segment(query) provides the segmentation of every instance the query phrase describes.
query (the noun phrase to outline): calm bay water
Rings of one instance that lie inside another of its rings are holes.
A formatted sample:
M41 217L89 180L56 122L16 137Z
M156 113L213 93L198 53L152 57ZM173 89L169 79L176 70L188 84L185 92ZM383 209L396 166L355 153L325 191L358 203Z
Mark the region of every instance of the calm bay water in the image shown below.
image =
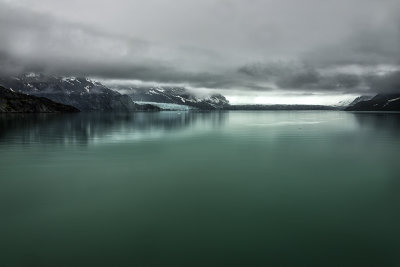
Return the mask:
M0 115L0 267L23 266L310 266L400 266L400 115L338 112L275 112L172 112L125 114L22 115Z

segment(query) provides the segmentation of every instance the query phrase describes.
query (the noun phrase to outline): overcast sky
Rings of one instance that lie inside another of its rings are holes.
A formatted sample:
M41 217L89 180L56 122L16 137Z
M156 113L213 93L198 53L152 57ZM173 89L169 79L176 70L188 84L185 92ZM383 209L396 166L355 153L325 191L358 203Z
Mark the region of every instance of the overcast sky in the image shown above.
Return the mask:
M115 0L111 1L93 0L0 0L0 69L3 74L13 74L31 71L62 75L82 75L95 77L109 84L172 84L183 85L195 91L221 92L235 102L314 103L324 97L336 101L343 95L349 96L385 92L400 92L400 0L169 0Z

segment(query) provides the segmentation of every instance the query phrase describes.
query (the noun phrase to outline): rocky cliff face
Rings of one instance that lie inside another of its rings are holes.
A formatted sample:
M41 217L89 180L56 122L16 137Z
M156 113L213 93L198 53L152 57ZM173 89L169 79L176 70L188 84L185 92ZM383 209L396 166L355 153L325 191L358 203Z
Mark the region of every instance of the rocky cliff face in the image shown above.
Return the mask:
M79 112L79 110L74 107L54 102L46 98L41 97L37 97L15 92L12 90L0 86L0 112L11 113L47 113L70 112Z

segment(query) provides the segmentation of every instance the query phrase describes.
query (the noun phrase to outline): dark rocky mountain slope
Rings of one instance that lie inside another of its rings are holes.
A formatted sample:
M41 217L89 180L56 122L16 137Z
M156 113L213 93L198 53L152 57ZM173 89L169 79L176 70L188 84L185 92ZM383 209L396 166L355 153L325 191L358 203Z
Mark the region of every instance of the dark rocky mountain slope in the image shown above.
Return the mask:
M43 97L37 97L15 92L12 90L0 86L0 112L5 113L47 113L70 112L80 112L77 108L55 102Z
M353 105L351 105L344 110L349 111L400 111L400 94L379 94L369 100L363 101L358 102Z

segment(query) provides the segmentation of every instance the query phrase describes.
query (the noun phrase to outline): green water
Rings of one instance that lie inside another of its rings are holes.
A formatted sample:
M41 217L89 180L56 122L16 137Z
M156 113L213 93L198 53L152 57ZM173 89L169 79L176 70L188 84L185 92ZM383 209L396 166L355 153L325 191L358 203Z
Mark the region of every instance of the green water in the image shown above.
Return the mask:
M92 266L349 266L400 266L400 114L356 114L341 112L230 112L198 113L172 112L125 114L21 115L0 115L0 267L24 266L57 267Z

